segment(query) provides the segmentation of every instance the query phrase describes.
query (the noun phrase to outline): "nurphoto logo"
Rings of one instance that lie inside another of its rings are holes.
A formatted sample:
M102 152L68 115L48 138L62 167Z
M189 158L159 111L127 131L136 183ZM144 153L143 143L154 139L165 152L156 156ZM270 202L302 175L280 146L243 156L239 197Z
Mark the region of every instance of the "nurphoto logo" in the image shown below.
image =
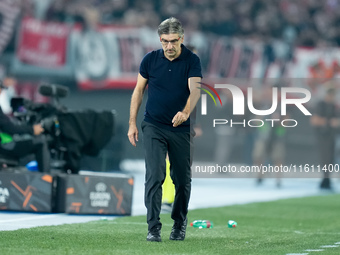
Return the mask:
M306 116L310 116L312 115L303 104L309 102L311 98L311 94L310 91L304 88L288 87L281 87L279 92L277 87L272 87L272 103L270 109L257 109L254 107L253 92L253 87L247 87L247 104L245 104L245 96L242 90L237 86L230 84L215 84L214 87L204 83L200 83L204 86L208 88L216 95L222 107L222 102L220 97L216 90L217 89L227 89L231 92L233 104L232 105L232 110L233 116L245 116L245 105L247 105L249 112L257 116L268 116L274 113L277 109L279 105L279 97L280 99L280 116L287 116L287 105L294 105ZM266 118L260 117L262 118L248 120L244 119L240 121L233 121L233 119L213 119L213 128L217 125L228 125L232 126L239 125L253 127L260 127L264 125L265 121L270 122L272 127L279 122L283 127L294 127L298 125L297 119L288 119ZM207 98L206 94L202 94L201 99L201 115L207 115ZM204 88L199 88L208 94L213 100L216 106L217 104L215 99L210 91ZM299 94L303 96L297 99L288 96L294 94Z

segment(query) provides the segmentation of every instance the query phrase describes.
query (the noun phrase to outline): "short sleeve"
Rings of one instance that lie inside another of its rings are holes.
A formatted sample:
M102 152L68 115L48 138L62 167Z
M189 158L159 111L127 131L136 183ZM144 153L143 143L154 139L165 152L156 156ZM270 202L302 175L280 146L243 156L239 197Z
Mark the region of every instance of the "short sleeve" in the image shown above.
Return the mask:
M194 53L191 57L190 63L190 67L188 75L188 78L195 77L200 77L202 78L201 63L199 57L195 54Z
M146 54L142 60L140 65L139 72L143 78L148 79L149 79L149 74L148 69L150 68L148 68L150 60L150 53Z

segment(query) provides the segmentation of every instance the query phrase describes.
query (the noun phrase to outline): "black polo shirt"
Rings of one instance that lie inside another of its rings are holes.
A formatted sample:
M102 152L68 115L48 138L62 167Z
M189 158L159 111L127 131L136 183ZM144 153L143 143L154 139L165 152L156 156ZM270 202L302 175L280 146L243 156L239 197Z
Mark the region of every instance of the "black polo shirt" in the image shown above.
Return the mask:
M172 61L168 60L164 55L163 48L146 54L141 63L139 72L144 78L148 80L148 98L144 116L145 116L144 120L157 126L163 128L173 131L188 132L190 131L190 118L179 126L177 127L173 127L172 119L178 112L183 110L187 102L190 93L188 85L188 79L192 77L202 77L200 60L198 56L189 50L182 44L180 56Z

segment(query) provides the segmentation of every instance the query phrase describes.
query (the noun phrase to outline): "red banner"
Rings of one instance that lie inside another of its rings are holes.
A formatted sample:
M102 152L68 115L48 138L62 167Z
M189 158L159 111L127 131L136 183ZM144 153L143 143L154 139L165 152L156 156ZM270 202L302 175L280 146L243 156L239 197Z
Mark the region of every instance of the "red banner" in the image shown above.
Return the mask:
M55 68L62 67L66 61L67 40L70 32L69 26L60 23L50 22L44 22L30 18L27 18L22 21L21 26L20 36L17 54L18 58L23 62L33 65L51 68Z

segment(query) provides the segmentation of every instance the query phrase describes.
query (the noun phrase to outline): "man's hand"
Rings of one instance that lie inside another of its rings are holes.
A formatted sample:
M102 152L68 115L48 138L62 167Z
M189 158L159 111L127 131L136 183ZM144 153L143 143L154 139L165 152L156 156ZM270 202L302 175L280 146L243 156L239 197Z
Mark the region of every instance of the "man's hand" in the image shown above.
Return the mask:
M131 144L136 147L136 142L138 142L138 129L136 125L137 124L130 124L128 132L128 137Z
M184 122L189 118L189 114L188 114L184 112L178 112L174 117L172 120L173 126L174 127L176 127L180 125Z
M41 124L37 124L33 125L34 136L35 135L39 135L44 132L44 129Z

